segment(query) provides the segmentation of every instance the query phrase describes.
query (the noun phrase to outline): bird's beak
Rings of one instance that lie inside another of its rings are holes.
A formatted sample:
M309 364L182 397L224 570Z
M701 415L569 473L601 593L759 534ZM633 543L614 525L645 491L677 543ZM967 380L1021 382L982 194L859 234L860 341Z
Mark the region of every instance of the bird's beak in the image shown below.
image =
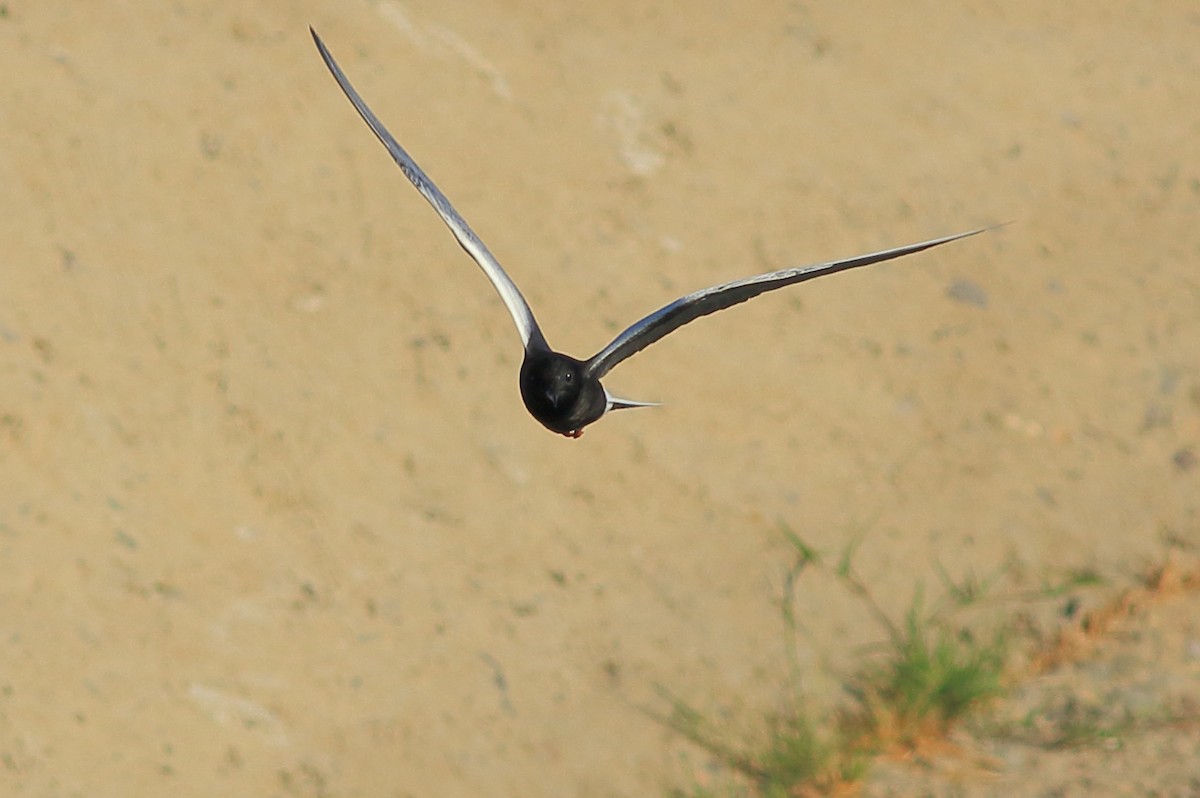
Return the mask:
M605 388L605 395L607 403L607 410L613 410L643 407L648 407L659 406L661 402L631 400L615 396L611 394Z
M557 393L553 390L548 389L544 393L545 397L549 400L552 406L557 410L559 397Z

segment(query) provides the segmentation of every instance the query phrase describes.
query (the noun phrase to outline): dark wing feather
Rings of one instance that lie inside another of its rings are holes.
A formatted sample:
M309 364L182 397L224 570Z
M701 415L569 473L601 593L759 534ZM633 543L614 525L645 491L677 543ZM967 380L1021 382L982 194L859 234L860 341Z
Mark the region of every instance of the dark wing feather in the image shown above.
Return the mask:
M514 320L526 349L534 348L548 349L545 339L526 300L496 259L438 188L395 139L360 97L314 30L310 27L310 32L323 60L341 88L360 115L384 145L404 174L432 206L452 232L463 249L472 257L485 273L499 294Z
M586 370L589 376L599 379L621 362L684 325L696 319L746 301L763 293L826 275L897 258L980 233L992 228L982 228L966 232L837 261L787 269L742 279L698 291L683 297L651 314L629 327L586 363Z

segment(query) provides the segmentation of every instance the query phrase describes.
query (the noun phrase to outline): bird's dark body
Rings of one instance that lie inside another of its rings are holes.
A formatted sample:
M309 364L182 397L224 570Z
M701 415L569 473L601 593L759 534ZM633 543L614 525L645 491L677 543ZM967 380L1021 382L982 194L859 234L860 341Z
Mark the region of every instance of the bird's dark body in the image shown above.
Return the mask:
M608 399L599 380L586 375L586 363L562 354L546 350L534 350L527 353L520 371L520 390L526 408L535 419L552 431L566 435L573 435L605 414L608 407Z
M470 257L481 267L508 309L524 344L525 354L520 373L520 388L524 404L535 419L552 431L577 438L585 427L611 411L657 404L620 398L609 393L600 382L615 366L689 322L742 303L758 295L823 276L906 256L983 232L984 228L840 260L785 269L736 280L696 291L673 301L631 325L586 362L552 351L521 291L450 202L383 125L358 94L314 31L313 40L336 82L412 184L432 206Z

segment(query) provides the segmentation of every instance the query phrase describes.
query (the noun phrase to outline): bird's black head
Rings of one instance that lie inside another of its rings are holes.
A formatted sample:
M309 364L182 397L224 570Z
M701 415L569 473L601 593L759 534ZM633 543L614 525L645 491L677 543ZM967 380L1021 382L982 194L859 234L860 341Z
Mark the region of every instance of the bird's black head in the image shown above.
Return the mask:
M598 380L586 375L583 362L554 352L538 352L527 355L520 372L520 387L523 400L530 413L545 426L553 431L565 434L575 432L600 418L607 408L607 399Z

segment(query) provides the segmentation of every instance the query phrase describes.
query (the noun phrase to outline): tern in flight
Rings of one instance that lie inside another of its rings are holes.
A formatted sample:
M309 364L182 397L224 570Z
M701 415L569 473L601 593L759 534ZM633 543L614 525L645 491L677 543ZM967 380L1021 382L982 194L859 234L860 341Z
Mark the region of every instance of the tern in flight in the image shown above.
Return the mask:
M580 360L552 350L523 295L490 251L443 194L366 105L317 34L310 28L317 49L339 86L414 187L430 203L464 249L488 277L513 318L525 349L519 381L523 402L531 415L551 431L574 438L611 410L651 406L659 403L628 400L612 395L601 383L601 379L621 362L689 322L746 301L761 294L818 277L902 257L983 232L983 228L836 261L791 268L740 279L691 293L674 301L628 327L590 359Z

